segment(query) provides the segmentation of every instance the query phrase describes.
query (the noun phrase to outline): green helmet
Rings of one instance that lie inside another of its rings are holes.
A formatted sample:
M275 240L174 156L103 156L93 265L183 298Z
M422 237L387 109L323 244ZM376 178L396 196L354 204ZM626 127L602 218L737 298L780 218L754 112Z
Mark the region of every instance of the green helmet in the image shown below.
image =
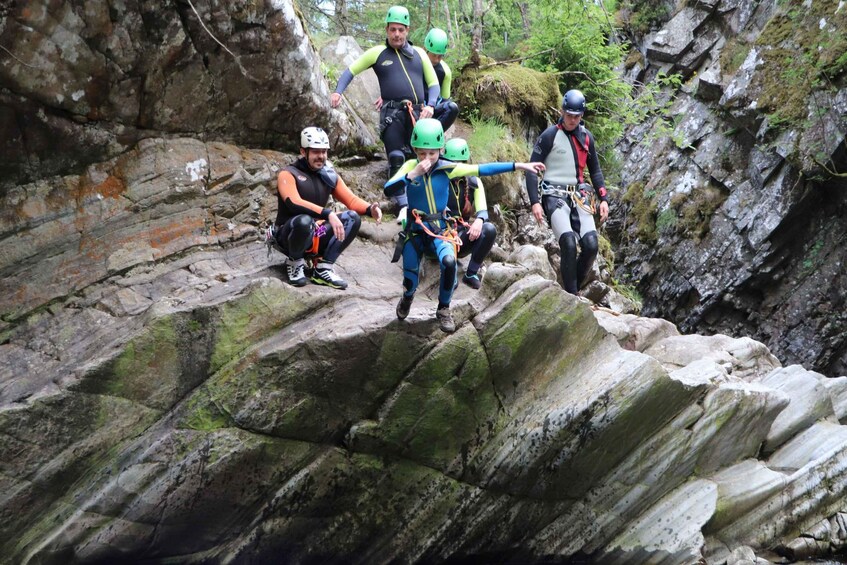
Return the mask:
M410 15L408 10L402 6L391 6L388 11L385 20L385 24L394 23L399 23L410 27Z
M433 28L427 34L424 41L424 46L426 50L434 54L443 55L445 54L448 46L448 37L445 31L439 28Z
M461 138L454 138L446 142L444 157L452 161L468 161L470 158L470 151L467 142Z
M441 122L435 119L429 118L425 118L417 121L412 133L411 142L412 147L424 149L441 149L444 145L444 134Z

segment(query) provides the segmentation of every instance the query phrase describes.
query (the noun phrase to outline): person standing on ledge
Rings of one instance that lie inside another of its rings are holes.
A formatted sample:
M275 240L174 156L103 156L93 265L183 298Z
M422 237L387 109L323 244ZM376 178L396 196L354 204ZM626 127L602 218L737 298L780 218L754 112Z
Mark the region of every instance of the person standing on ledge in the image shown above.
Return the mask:
M339 107L343 93L354 77L368 68L372 68L376 74L380 88L380 98L377 105L380 111L379 130L380 137L384 144L389 166L389 178L414 154L408 146L414 120L433 117L434 107L439 95L439 84L437 75L424 50L409 43L407 39L410 23L410 14L404 6L392 6L388 11L385 19L386 43L368 49L342 73L335 90L331 95L330 102L333 108ZM399 218L404 212L407 202L405 194L397 194L394 198Z
M600 224L608 219L609 207L603 174L600 167L594 137L581 123L586 107L585 97L580 90L570 90L564 95L559 121L545 130L537 139L530 160L544 162L546 170L542 181L534 172L526 172L526 187L534 217L540 225L546 219L559 242L561 258L560 269L564 290L576 296L597 256L599 245L594 218L595 208L595 193L600 202L599 207ZM587 166L592 184L585 183L584 172Z

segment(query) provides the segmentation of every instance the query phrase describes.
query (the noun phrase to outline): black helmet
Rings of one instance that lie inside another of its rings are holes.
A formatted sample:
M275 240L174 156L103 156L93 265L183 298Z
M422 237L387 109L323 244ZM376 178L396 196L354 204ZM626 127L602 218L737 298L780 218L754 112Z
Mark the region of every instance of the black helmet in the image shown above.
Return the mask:
M563 98L562 107L563 111L569 114L576 115L582 114L585 112L586 106L585 98L582 92L575 89L573 89L566 92Z

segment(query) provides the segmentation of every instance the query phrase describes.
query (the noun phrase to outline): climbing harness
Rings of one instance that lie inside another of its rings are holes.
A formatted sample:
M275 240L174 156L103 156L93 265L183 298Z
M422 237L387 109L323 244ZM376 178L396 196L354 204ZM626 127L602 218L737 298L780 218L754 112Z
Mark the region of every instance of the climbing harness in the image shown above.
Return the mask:
M435 239L440 239L453 245L454 252L458 257L458 250L462 243L458 233L457 224L468 225L462 219L448 215L446 209L439 213L429 214L419 210L414 209L409 212L413 218L413 222L407 222L406 226L398 235L394 253L391 262L397 262L402 255L403 248L408 240L416 234L411 229L412 223L419 225L425 234ZM438 222L444 221L446 227L439 233L433 232L424 222Z
M589 214L594 215L596 210L596 205L594 193L589 192L591 185L584 183L577 185L560 185L549 183L541 179L540 186L542 196L553 196L567 201L568 200Z

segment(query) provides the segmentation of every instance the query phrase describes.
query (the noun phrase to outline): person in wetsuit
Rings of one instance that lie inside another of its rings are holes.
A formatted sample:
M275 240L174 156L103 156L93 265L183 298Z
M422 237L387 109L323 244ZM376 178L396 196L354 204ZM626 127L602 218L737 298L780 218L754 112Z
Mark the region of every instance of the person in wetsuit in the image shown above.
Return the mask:
M459 106L451 99L452 71L443 59L446 53L448 45L448 37L445 31L439 28L433 28L427 34L424 41L424 48L429 59L432 64L439 82L440 94L434 106L433 117L441 122L445 132L452 126L459 114Z
M457 233L462 243L459 249L459 258L471 255L466 271L461 280L464 284L478 290L482 284L479 272L484 259L491 250L495 242L497 231L495 225L489 221L485 190L481 179L476 176L451 178L448 205L451 215L461 218ZM456 162L467 162L470 158L470 152L467 142L461 138L452 138L445 144L444 159Z
M301 131L300 157L295 163L282 169L278 175L278 212L274 224L267 233L268 241L286 256L286 265L289 282L295 286L304 286L308 281L305 271L307 257L315 264L310 277L313 283L346 290L348 284L333 271L335 261L356 237L361 224L360 214L367 214L379 222L383 214L378 203L369 203L354 195L327 161L329 141L326 131L317 127L308 127ZM331 196L344 204L349 210L337 213L326 207Z
M419 281L419 269L422 256L426 252L437 257L441 271L438 302L436 316L441 330L448 333L455 331L456 327L449 308L456 282L456 255L454 247L458 242L452 230L447 207L450 190L450 180L464 176L487 176L513 171L519 169L538 173L544 170L543 163L492 163L476 165L448 161L441 158L441 151L445 144L443 128L440 122L434 119L422 119L417 121L412 133L411 144L418 157L408 161L386 182L384 190L387 197L405 190L409 200L409 219L398 243L398 252L393 260L403 259L404 291L396 308L397 317L402 320L408 316Z
M389 178L393 175L412 154L409 144L413 115L415 119L432 117L434 105L439 95L439 83L434 69L424 50L409 43L407 39L410 23L409 11L403 6L392 6L388 11L385 19L387 36L385 44L368 49L342 73L336 88L330 99L332 108L339 107L342 94L354 77L368 68L372 68L376 74L380 88L378 107L380 111L379 134L384 144L389 166ZM405 194L397 194L394 199L400 213L406 205Z
M546 217L560 246L561 260L560 268L564 290L572 294L577 294L596 258L598 251L598 238L594 218L593 192L599 200L600 224L608 219L609 207L603 174L600 167L594 137L582 123L586 105L585 96L578 90L569 90L564 96L559 121L541 133L534 146L531 159L544 162L547 169L541 182L533 171L526 174L526 186L533 216L540 225ZM584 171L587 166L592 184L585 183Z

